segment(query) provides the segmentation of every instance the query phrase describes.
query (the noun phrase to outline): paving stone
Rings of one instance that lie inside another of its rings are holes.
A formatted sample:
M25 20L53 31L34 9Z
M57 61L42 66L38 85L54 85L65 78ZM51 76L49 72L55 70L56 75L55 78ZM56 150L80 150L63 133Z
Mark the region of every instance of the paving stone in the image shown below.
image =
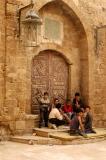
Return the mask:
M13 123L12 128L13 132L22 134L23 133L31 132L33 127L38 126L38 119L35 121L30 114L32 107L32 98L36 99L35 96L36 91L31 89L31 85L42 90L51 90L50 93L55 92L59 92L59 95L67 89L68 93L62 95L69 95L69 97L73 98L76 91L80 92L85 104L90 105L93 113L94 125L98 127L106 127L106 53L106 0L34 0L34 8L40 15L43 21L42 26L38 31L38 35L37 37L33 29L32 32L27 32L22 23L22 19L25 19L26 12L31 9L24 6L29 4L31 0L1 0L0 3L0 115L3 122L4 117L11 117L5 122L9 124ZM59 61L64 60L65 63L60 67L54 57L53 64L46 61L45 55L49 52L58 55ZM37 55L41 55L44 50L44 57L34 66L32 62L36 59ZM25 45L27 41L33 41L37 38L38 42L37 47L30 45L34 42L29 43L30 47ZM67 65L69 76L66 78L63 73L65 69L64 66L65 64ZM18 18L18 8L25 7L21 11L21 13ZM62 80L68 80L67 88L63 89L66 83ZM52 66L54 63L53 72L51 74L51 68L46 66ZM45 21L49 17L49 22L47 28ZM48 136L48 132L43 132L43 136ZM50 71L50 76L43 76L48 74L45 72ZM34 111L38 110L38 108L34 106ZM41 79L37 77L43 77L44 81ZM34 71L34 76L32 76L32 71ZM51 81L55 74L55 79ZM26 119L24 115L28 115ZM59 77L60 74L64 76ZM53 87L50 86L54 83ZM52 37L46 37L50 35ZM28 27L29 29L33 27ZM54 75L54 70L56 71Z

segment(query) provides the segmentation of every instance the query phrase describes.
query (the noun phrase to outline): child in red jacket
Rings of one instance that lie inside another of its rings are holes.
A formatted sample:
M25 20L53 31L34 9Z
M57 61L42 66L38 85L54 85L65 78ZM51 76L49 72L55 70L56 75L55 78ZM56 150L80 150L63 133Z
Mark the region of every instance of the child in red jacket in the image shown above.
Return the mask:
M65 113L67 114L70 119L71 119L71 117L73 113L72 105L71 104L71 100L69 99L67 99L65 104L64 105L62 109L64 112Z

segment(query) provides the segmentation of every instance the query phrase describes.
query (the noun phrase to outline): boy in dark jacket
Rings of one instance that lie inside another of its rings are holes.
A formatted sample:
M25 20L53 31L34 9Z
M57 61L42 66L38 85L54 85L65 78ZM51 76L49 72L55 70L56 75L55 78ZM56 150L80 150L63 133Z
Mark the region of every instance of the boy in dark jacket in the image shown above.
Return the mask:
M85 132L88 133L97 133L93 130L92 126L92 123L93 119L92 115L90 111L91 110L90 106L86 106L84 110L85 110L85 119L84 124Z
M80 97L80 93L76 92L75 95L75 99L74 97L72 105L73 107L73 112L76 113L77 109L82 108L84 108L84 105Z

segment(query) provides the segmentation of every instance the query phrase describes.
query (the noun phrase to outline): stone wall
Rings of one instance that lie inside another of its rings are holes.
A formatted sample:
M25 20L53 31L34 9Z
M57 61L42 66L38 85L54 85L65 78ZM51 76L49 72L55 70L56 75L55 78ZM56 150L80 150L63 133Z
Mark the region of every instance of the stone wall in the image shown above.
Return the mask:
M97 42L96 45L96 55L94 56L96 56L95 60L96 58L95 68L96 66L95 71L95 91L94 106L95 106L94 110L96 122L99 126L106 125L106 114L105 116L106 110L106 106L105 108L106 104L106 54L104 54L106 51L106 26L102 26L104 27L97 28L96 33Z
M91 26L91 27L94 31L94 35L95 49L94 51L95 55L94 62L95 66L94 73L95 80L94 81L94 95L92 98L93 104L93 110L95 117L95 124L101 127L102 125L106 126L106 117L105 112L106 112L105 108L106 104L106 83L105 84L106 80L106 59L105 55L106 49L106 11L106 2L105 0L99 1L101 0L89 0L91 1L83 0L79 0L79 7L84 17L86 16L86 18L89 22Z
M5 90L4 75L5 68L4 64L5 60L5 3L4 1L0 1L1 5L0 6L0 19L1 17L0 26L0 115L2 114L4 109L3 110L4 103L4 99L5 93L4 95Z
M54 3L43 6L45 4L53 0L37 0L34 7L39 13L44 22L45 17L48 17L52 19L57 20L64 25L64 27L61 32L61 38L57 41L52 41L46 38L44 34L44 24L42 25L41 30L41 42L40 47L25 47L23 44L23 39L19 33L18 13L18 9L25 6L29 4L30 0L18 0L16 1L12 0L4 1L0 0L0 15L1 19L0 26L0 104L1 112L5 114L10 116L10 123L11 127L15 130L21 130L26 128L26 118L28 126L33 123L34 117L29 116L30 124L28 124L28 118L26 117L26 113L29 114L31 113L30 103L31 105L31 62L34 56L38 54L41 51L47 49L59 51L69 62L73 64L71 67L70 90L72 98L77 90L81 92L84 99L86 103L92 106L95 120L95 125L102 126L106 126L106 118L105 113L106 97L105 99L106 91L106 58L105 54L106 48L106 27L102 27L106 24L106 0L99 1L101 0L74 0L70 2L70 0L64 0L65 3L61 3L61 1L57 0L58 6ZM74 9L74 12L71 10ZM26 10L24 14L25 16Z

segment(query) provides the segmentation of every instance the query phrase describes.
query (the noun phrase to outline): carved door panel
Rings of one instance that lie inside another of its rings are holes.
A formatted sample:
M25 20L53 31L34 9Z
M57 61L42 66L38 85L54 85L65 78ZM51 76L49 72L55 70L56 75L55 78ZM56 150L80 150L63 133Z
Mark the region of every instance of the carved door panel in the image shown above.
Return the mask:
M68 66L64 59L63 58L63 57L55 55L56 54L50 54L49 58L50 62L50 67L49 74L50 84L49 88L50 86L50 91L51 97L57 97L61 99L59 100L66 99L67 95L68 81Z
M38 106L38 99L37 101L38 96L40 96L41 95L40 90L43 94L45 90L46 91L47 91L49 87L48 84L49 86L48 82L48 78L47 78L49 75L49 56L48 54L42 55L44 54L39 54L41 55L37 56L33 59L32 66L32 89L31 87L32 91L31 91L32 93L31 98L32 112L36 112L38 109L37 110Z
M67 95L68 81L68 66L64 59L61 56L57 55L52 51L46 51L41 53L33 59L32 68L32 111L33 113L37 113L38 111L38 106L37 97L41 96L45 91L48 91L51 98L58 97L62 100L62 99L66 99Z

